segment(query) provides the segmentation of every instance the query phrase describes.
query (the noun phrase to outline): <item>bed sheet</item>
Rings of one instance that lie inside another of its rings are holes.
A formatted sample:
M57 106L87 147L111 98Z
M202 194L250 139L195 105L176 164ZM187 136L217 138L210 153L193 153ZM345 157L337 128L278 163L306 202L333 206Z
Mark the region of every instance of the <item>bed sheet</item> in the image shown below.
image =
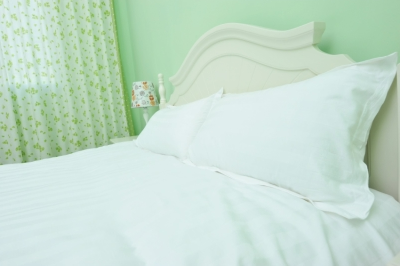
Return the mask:
M184 164L173 157L156 154L137 148L133 142L124 142L100 148L87 150L69 155L20 165L0 166L0 265L53 265L97 265L195 266L274 265L326 265L385 265L400 249L400 204L390 196L374 191L375 201L367 220L351 220L315 209L310 203L272 188L244 184L220 174Z

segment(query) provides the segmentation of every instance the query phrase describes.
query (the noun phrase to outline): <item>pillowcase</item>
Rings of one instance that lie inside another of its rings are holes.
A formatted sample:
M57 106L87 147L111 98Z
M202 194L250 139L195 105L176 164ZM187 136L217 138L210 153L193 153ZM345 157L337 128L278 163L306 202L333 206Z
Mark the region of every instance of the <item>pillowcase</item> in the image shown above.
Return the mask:
M144 129L138 137L136 141L136 145L141 148L149 150L156 153L175 156L181 159L185 159L187 152L189 146L205 119L210 109L216 100L220 99L223 92L222 87L217 93L210 96L210 97L177 107L171 106L159 111L155 114L152 117Z
M316 207L324 211L333 212L348 218L366 218L374 198L368 187L368 169L363 161L370 128L374 118L382 105L396 72L397 53L392 55L363 62L339 67L315 77L301 82L255 92L232 95L223 98L213 107L190 147L188 159L197 166L210 167L261 180L297 193L312 201Z

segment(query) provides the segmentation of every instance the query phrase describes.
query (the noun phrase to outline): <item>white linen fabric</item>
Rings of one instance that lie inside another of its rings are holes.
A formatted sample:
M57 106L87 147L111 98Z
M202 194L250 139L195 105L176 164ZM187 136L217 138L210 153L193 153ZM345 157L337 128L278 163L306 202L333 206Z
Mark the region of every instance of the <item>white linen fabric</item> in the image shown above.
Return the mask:
M255 178L300 194L312 201L316 207L324 211L333 212L348 218L366 218L374 198L368 187L368 170L364 162L365 148L372 122L383 103L396 71L397 53L389 56L340 67L305 81L260 91L227 96L222 98L212 109L199 131L189 149L188 159L197 166L213 167L249 178Z
M223 92L222 87L218 92L204 99L200 100L184 105L176 107L170 106L154 114L144 129L138 137L136 142L139 147L158 153L166 155L171 155L185 160L187 154L188 148L193 139L204 121L210 109L216 100L220 99Z
M400 204L390 196L374 191L375 199L368 218L364 220L350 220L334 214L320 211L307 202L277 190L258 186L246 185L219 174L186 165L174 157L161 155L137 148L133 142L124 142L96 149L91 149L65 156L19 165L0 166L0 265L5 266L31 265L36 266L80 265L89 266L129 265L164 266L211 266L215 265L244 266L288 265L325 266L335 265L348 266L385 265L400 249Z

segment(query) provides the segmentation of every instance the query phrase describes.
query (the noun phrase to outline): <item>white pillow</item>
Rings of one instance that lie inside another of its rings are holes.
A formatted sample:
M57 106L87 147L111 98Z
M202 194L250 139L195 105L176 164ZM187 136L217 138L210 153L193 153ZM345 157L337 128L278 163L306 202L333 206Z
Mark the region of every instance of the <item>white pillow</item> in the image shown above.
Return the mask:
M336 213L348 218L366 218L374 198L368 187L368 171L363 161L367 139L372 122L383 103L396 71L397 53L389 56L337 68L313 78L301 82L255 92L238 94L222 98L211 110L189 149L189 160L197 166L210 167L261 180L298 193L313 201L316 207L322 210Z
M210 96L210 97L177 107L171 106L159 111L151 118L146 126L136 140L136 145L141 148L149 150L156 153L175 156L181 159L185 159L187 152L189 146L205 119L210 109L215 101L221 98L223 91L222 87L217 93Z

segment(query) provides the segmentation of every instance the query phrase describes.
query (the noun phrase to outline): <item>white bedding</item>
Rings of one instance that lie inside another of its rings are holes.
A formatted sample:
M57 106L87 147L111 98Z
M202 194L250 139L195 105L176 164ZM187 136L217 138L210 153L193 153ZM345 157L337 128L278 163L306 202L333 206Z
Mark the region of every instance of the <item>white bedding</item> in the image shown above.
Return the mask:
M325 213L314 208L310 203L277 190L258 186L246 185L222 175L183 164L173 157L159 155L137 148L133 142L125 142L101 148L83 151L71 155L20 165L0 166L0 265L74 265L136 265L157 266L204 265L208 266L261 265L342 265L385 265L400 249L400 204L387 195L374 191L375 201L367 220L349 220L334 214Z

